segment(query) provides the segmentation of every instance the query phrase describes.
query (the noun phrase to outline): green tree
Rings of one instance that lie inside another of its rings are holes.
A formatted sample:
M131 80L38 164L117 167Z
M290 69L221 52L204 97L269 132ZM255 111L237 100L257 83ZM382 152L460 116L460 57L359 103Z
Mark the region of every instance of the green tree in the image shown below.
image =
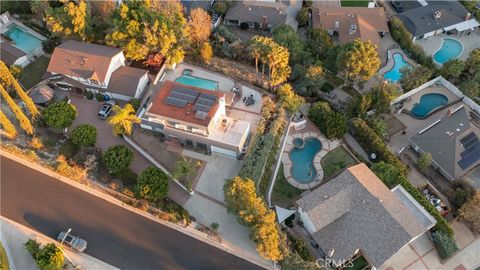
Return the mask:
M292 86L289 84L284 84L277 89L277 93L279 97L279 101L285 109L291 113L294 113L298 111L301 106L305 101L302 97L296 94L293 90Z
M367 112L371 109L372 103L371 97L368 95L357 95L351 100L347 106L347 111L350 118L357 118L366 119L367 117Z
M393 165L380 161L379 163L375 163L371 168L373 172L377 175L377 177L381 179L384 184L390 189L400 184L401 180L403 176L401 172L398 168Z
M65 101L58 101L51 104L45 109L42 111L42 115L47 125L53 128L60 129L64 129L68 127L72 124L75 119L77 115L77 111L75 107L71 104L70 104Z
M372 103L372 107L376 109L379 112L390 112L390 102L402 92L396 84L390 84L385 82L382 84L374 85L371 89L370 95Z
M307 42L309 49L314 55L317 59L321 59L325 57L326 57L327 51L334 47L334 45L328 33L325 29L318 27L314 27L316 28L309 28L308 33L307 31L308 42Z
M127 104L122 108L116 105L113 108L113 115L107 119L107 123L113 127L113 134L118 135L125 135L130 136L133 130L133 124L142 122L135 114L135 110L131 104Z
M400 80L400 83L405 93L406 92L416 88L429 81L433 74L432 70L423 66L420 66L420 65L413 68L409 67L405 67L400 69L402 76Z
M194 172L194 168L195 166L191 161L187 159L182 155L177 161L173 170L172 169L172 174L173 178L178 179L182 178L183 177L189 176Z
M480 87L479 83L478 83L473 80L465 80L460 84L459 88L462 92L465 95L470 98L477 98L480 93Z
M298 63L298 64L306 62L303 60L308 60L306 53L305 46L304 42L300 38L297 32L289 25L285 24L276 28L273 32L273 39L278 45L282 46L288 50L289 54L289 62L291 66Z
M383 138L386 133L387 129L387 127L385 123L381 118L377 117L373 117L367 120L369 125L372 129L379 137Z
M213 9L214 13L216 13L220 15L225 15L228 9L227 3L223 1L215 1L215 2L212 7L212 11Z
M42 249L40 246L35 240L30 239L24 244L25 247L30 253L34 259L39 269L44 270L59 270L63 269L64 263L64 259L63 254L59 247L52 243L47 243Z
M272 38L261 36L255 36L252 38L252 42L262 44L262 47L266 49L260 51L260 59L262 59L263 65L267 64L269 72L268 75L270 82L272 88L281 83L287 80L291 72L290 66L288 65L289 61L289 53L288 49L282 46L275 42Z
M450 257L458 251L458 247L454 239L450 236L439 230L435 231L435 236L434 241L440 258L444 260Z
M281 265L283 270L320 270L315 263L306 261L301 258L297 253L291 253L290 255L286 257L281 261Z
M168 176L164 172L159 169L155 167L151 166L143 171L140 175L137 182L137 190L139 194L142 198L152 202L154 202L165 197L168 192Z
M380 58L379 58L376 46L370 41L364 41L358 38L354 40L354 41L343 46L337 58L337 63L338 69L344 71L347 79L351 78L358 79L367 80L377 73L380 66Z
M65 0L61 0L62 5L59 7L49 7L46 12L45 20L47 25L49 29L53 34L61 36L61 37L85 40L87 35L88 29L87 3L83 0L79 0L78 2L69 1Z
M209 42L204 42L200 50L200 56L203 62L209 64L210 64L211 60L213 56L213 51L211 46Z
M45 18L47 12L49 7L50 7L49 2L48 0L40 0L36 1L31 1L30 4L30 8L32 12L32 13L37 19L42 20Z
M461 75L465 68L465 62L459 59L452 59L443 64L442 68L440 70L440 74L447 79L456 79Z
M298 22L299 27L300 27L304 26L308 24L309 16L309 9L306 7L302 7L298 13L296 18Z
M417 165L420 169L420 170L424 171L430 167L432 163L432 157L431 153L421 153L417 161Z
M345 118L343 114L333 111L330 106L327 102L317 102L310 107L309 114L310 118L321 131L328 139L337 139L343 137L347 130L347 123Z
M70 135L70 138L77 146L84 147L94 146L96 142L97 138L97 132L95 127L91 125L87 124L82 124L73 129Z
M475 74L479 74L480 72L480 48L476 48L470 52L469 56L466 62L467 66L467 69L470 75L474 76Z
M116 145L109 148L102 156L102 161L105 165L110 175L117 175L125 170L129 167L132 162L134 158L134 154L129 148L124 145Z

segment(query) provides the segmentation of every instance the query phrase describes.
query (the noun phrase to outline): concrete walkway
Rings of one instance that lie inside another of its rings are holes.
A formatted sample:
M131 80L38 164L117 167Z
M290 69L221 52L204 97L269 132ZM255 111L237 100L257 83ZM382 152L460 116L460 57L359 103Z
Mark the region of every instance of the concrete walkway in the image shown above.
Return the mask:
M27 227L1 216L1 240L8 257L11 270L20 269L18 270L27 269L37 269L36 264L31 255L24 247L24 243L29 239L34 239L42 245L50 243L60 244L54 240ZM64 250L74 263L78 265L80 269L100 269L104 270L111 269L118 269L104 262L90 256L84 253L80 253L74 252L65 246ZM66 257L64 262L68 264L65 269L74 269L73 265L70 264Z
M295 31L297 31L298 25L298 23L296 19L297 15L300 10L302 6L302 2L304 1L298 0L291 0L290 3L290 4L287 9L287 13L286 24L291 26L294 30Z
M352 149L366 160L368 161L369 159L368 155L365 151L350 133L346 133L344 137L344 139L346 142Z

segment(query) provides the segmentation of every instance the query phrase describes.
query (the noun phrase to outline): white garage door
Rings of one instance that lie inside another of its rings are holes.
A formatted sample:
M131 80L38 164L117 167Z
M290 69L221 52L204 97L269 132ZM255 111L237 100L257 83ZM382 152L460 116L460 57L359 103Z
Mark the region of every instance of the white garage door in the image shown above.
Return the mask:
M213 146L211 146L211 151L214 153L218 153L229 157L236 158L237 158L237 153L234 151L229 150Z

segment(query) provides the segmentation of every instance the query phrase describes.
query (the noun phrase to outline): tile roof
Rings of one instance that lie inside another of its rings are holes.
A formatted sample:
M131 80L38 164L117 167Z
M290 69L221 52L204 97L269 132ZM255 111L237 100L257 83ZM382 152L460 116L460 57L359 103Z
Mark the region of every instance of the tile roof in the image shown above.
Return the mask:
M100 82L104 82L113 57L122 52L122 49L117 48L77 41L72 40L68 40L55 48L47 70L49 72L89 79L94 79Z
M337 31L341 43L347 43L359 38L366 41L369 40L379 48L381 43L378 32L388 32L389 30L385 15L385 11L383 7L370 8L362 7L323 7L314 9L312 16L312 23L315 28L320 26L329 31ZM355 25L356 30L351 29L352 25Z
M0 47L1 51L0 52L0 59L5 62L9 66L14 64L19 58L27 55L26 53L19 49L14 46L7 41L6 41L2 39L0 41Z
M283 24L285 24L287 16L287 6L280 2L256 1L233 1L231 6L225 16L225 20L235 20L247 22L252 22L263 23L265 18L267 23L271 25L273 29L274 28Z
M213 91L185 85L171 81L165 81L159 88L146 112L146 114L161 116L197 125L204 127L208 127L212 119L219 107L219 98L224 97L224 93L217 91ZM195 117L196 113L191 103L183 108L167 104L165 101L174 88L184 88L194 90L198 92L213 95L217 97L217 101L210 108L204 120Z
M428 229L416 217L381 181L365 164L358 164L347 169L335 178L298 200L297 204L307 213L317 230L312 235L324 252L334 248L333 259L349 259L359 248L362 253L374 266L378 267L412 239Z
M465 18L469 13L463 5L457 1L427 1L427 5L409 9L397 15L403 22L408 31L414 36L418 36L466 21ZM442 16L438 19L435 19L433 15L434 11L440 11Z
M423 151L427 153L431 153L433 161L447 173L450 175L452 180L460 177L474 167L480 164L480 159L463 169L458 165L461 158L461 152L463 152L464 148L460 140L469 134L473 132L476 136L480 138L480 127L473 123L468 115L466 106L462 106L449 115L446 115L433 124L421 130L410 138L410 141L417 146Z
M114 71L111 76L109 84L107 88L109 92L111 92L128 96L134 97L141 78L149 72L142 69L122 66Z

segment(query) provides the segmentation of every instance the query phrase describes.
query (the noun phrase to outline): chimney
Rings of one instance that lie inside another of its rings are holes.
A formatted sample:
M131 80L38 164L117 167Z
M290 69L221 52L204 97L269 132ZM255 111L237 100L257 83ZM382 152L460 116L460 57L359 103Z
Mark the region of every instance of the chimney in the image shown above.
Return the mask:
M450 117L451 116L453 112L451 108L450 107L447 111L447 115L445 116Z
M471 19L471 14L472 13L468 12L465 17L465 21L467 21Z

